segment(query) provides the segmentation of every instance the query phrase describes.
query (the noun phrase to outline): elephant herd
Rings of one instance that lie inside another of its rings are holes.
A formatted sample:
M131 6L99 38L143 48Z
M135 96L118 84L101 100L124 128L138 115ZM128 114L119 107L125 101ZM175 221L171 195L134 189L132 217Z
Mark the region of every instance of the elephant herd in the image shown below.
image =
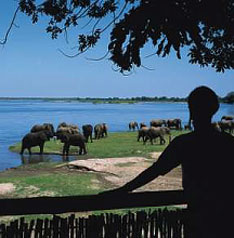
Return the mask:
M226 131L230 133L231 135L234 131L234 116L222 116L221 120L217 122L212 123L215 129L222 132Z
M171 129L182 130L182 123L181 119L177 118L174 119L170 119L166 120L162 119L155 119L150 121L150 127L149 127L144 123L139 123L139 124L135 121L130 122L129 125L129 130L133 130L138 129L137 141L139 141L142 139L144 144L149 140L153 145L153 141L157 138L160 138L160 144L164 144L165 140L164 136L169 134L169 143L171 140L171 136L170 131ZM223 132L225 131L230 133L231 135L234 131L234 116L222 116L221 121L215 122L213 122L212 125L217 131ZM192 130L192 128L190 124L188 124L184 126L185 131L186 130Z
M170 119L166 120L162 119L154 119L150 121L150 127L149 127L144 123L140 123L138 124L137 122L133 121L129 123L129 130L133 130L138 129L137 141L139 141L142 139L144 144L149 140L152 145L154 140L158 138L160 139L160 144L165 144L166 140L165 139L165 135L169 135L169 143L171 140L171 135L170 130L173 129L181 130L182 128L182 124L181 119L175 118L177 119Z
M31 155L31 147L38 146L40 147L40 154L43 154L44 146L45 142L48 141L52 138L60 140L63 144L63 155L68 155L70 146L75 146L79 147L79 155L87 153L85 142L86 143L90 140L91 144L93 141L93 131L94 133L94 138L99 139L107 136L108 127L106 123L95 124L94 128L91 124L86 124L82 126L82 134L77 125L69 124L63 122L58 125L56 132L52 123L45 123L41 125L35 125L31 128L30 132L23 137L22 142L21 150L20 154L23 154L26 148Z
M164 126L170 128L168 129L172 129L181 130L182 128L182 120L178 118L174 118L176 119L167 119L169 120L161 119L154 119L150 121L150 127L162 127ZM146 126L146 125L147 124L143 123L138 124L137 122L133 121L129 123L129 130L133 130L134 131L135 129L139 129Z
M81 133L77 125L69 124L63 122L60 123L55 131L53 124L49 123L45 123L41 125L35 125L31 128L30 132L25 135L22 140L21 154L23 154L25 149L29 150L29 154L31 154L31 148L35 146L40 146L40 154L44 153L43 152L45 142L50 140L52 138L60 140L63 144L63 155L68 155L70 146L75 146L79 147L79 154L87 154L86 145L87 141L93 142L93 133L94 135L94 139L98 139L102 138L107 137L108 127L106 123L95 124L94 128L91 124L86 124L82 126L82 131ZM180 118L166 120L162 119L155 119L150 121L150 128L144 123L138 123L134 121L129 123L129 130L138 130L137 141L139 141L142 139L144 144L149 140L152 145L156 138L160 138L160 144L165 144L165 135L169 135L169 143L171 140L171 136L170 129L182 130L182 123ZM212 123L213 127L217 130L221 132L226 131L233 134L234 128L234 116L223 116L220 121ZM185 125L184 129L192 129L189 124Z

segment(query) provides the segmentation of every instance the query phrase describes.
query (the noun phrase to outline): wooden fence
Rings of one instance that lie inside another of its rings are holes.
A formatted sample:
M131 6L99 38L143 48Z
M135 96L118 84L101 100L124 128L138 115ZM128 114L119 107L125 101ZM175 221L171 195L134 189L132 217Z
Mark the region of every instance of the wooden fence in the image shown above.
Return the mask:
M8 224L0 224L0 238L23 237L57 237L102 238L122 238L159 237L157 238L183 237L184 229L184 225L186 210L180 209L171 211L165 210L156 210L147 212L143 211L137 212L130 212L124 215L120 215L109 213L105 213L96 216L92 215L86 218L82 217L76 218L74 215L70 215L65 218L59 217L55 215L52 220L46 219L31 220L28 224L23 217ZM138 207L152 207L185 204L183 191L163 191L158 192L134 193L112 197L112 195L98 195L67 197L46 197L36 198L14 199L0 199L0 215L15 215L38 214L59 214L59 213L103 210Z

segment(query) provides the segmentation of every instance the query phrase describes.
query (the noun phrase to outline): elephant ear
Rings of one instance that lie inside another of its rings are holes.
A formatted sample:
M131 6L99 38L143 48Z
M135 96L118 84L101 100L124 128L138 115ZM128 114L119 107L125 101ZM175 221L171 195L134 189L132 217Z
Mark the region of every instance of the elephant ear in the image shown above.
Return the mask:
M69 134L65 133L64 133L61 138L61 142L68 142L69 138Z

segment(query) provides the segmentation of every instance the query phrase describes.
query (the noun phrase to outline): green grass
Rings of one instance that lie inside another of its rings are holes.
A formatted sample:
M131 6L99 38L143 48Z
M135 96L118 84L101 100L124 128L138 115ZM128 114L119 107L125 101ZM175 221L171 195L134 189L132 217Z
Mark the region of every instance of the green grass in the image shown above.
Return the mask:
M1 198L13 198L39 196L66 196L81 195L96 194L104 190L110 189L113 185L104 179L100 174L94 173L87 173L76 171L71 171L61 166L63 162L61 158L61 162L42 162L35 164L28 164L22 165L15 169L0 172L0 183L13 183L16 188L14 192L1 196ZM142 141L137 142L137 132L123 132L119 133L109 133L107 138L96 140L92 143L86 143L88 154L83 156L78 155L78 159L98 158L121 157L140 156L150 158L149 153L163 151L168 144L168 137L166 137L167 143L164 145L159 145L159 139L155 145L151 145L148 141L144 146ZM58 141L51 140L45 144L44 152L50 154L61 154L63 144ZM20 142L9 147L9 149L14 152L19 153L21 149L21 144ZM172 138L183 133L187 131L172 131ZM124 213L130 210L128 209L122 209L120 210L110 211L116 213ZM119 163L117 166L131 167L131 163L123 164ZM77 147L71 147L70 153L77 153ZM39 152L39 148L35 147L32 150L34 154ZM99 214L97 210L94 214ZM150 159L148 163L152 163ZM29 216L30 218L35 216Z
M119 157L142 156L148 157L150 152L158 152L163 151L168 144L168 137L166 145L159 145L159 140L157 140L156 144L152 145L148 142L144 146L142 142L137 142L137 132L121 132L119 133L109 133L107 138L103 138L98 140L93 140L93 143L87 143L87 148L88 154L86 155L78 156L81 158L98 158ZM51 154L61 154L62 150L63 144L57 140L52 140L45 143L44 152ZM21 143L18 143L9 147L11 151L19 153L21 148ZM185 131L172 131L172 138L180 134L185 133ZM77 147L71 146L70 153L72 154L77 153ZM33 153L39 153L39 147L34 147L32 150ZM27 153L27 150L24 151Z
M31 196L57 196L82 195L95 194L103 190L103 188L96 186L92 188L92 180L97 179L95 174L73 173L68 174L59 172L60 173L35 173L35 175L31 174L27 174L27 172L21 175L17 175L14 177L0 177L0 183L13 183L16 189L13 193L6 195L9 197L15 198Z
M23 164L16 169L5 171L0 173L0 183L13 183L16 188L14 192L4 196L13 197L42 196L63 196L76 195L95 194L106 189L110 189L113 185L107 181L98 173L88 173L70 170L63 166L63 161L61 155L61 162L42 162L35 164ZM96 140L92 143L87 143L87 147L88 155L78 155L77 159L100 158L121 157L140 156L150 158L149 152L162 151L168 143L168 137L166 145L159 145L158 140L156 144L152 145L148 142L145 146L142 141L137 143L137 132L123 132L119 133L109 133L108 137ZM63 144L58 141L51 140L45 144L45 153L61 153ZM21 143L18 143L10 147L10 150L18 153L21 148ZM183 131L173 131L172 134L173 137L182 133L186 133ZM122 164L117 165L121 167L125 166L126 168L131 167L131 163ZM77 152L77 147L71 147L71 153ZM33 148L33 152L40 152L38 147ZM149 159L149 164L152 162Z

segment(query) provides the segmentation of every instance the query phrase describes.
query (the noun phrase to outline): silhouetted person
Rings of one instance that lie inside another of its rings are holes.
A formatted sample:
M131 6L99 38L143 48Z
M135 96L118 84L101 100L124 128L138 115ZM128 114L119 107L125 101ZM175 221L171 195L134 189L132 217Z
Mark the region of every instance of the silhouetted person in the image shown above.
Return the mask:
M219 132L212 127L211 122L212 117L217 111L219 107L218 99L215 93L207 87L201 86L192 91L188 98L188 103L190 114L194 129L194 131L177 137L168 145L159 158L154 164L125 185L109 192L129 192L144 185L159 176L167 173L178 165L182 165L182 180L184 189L188 204L189 215L187 219L186 232L186 237L203 238L218 238L234 237L233 208L233 196L234 172L233 168L234 154L234 137L226 133Z

